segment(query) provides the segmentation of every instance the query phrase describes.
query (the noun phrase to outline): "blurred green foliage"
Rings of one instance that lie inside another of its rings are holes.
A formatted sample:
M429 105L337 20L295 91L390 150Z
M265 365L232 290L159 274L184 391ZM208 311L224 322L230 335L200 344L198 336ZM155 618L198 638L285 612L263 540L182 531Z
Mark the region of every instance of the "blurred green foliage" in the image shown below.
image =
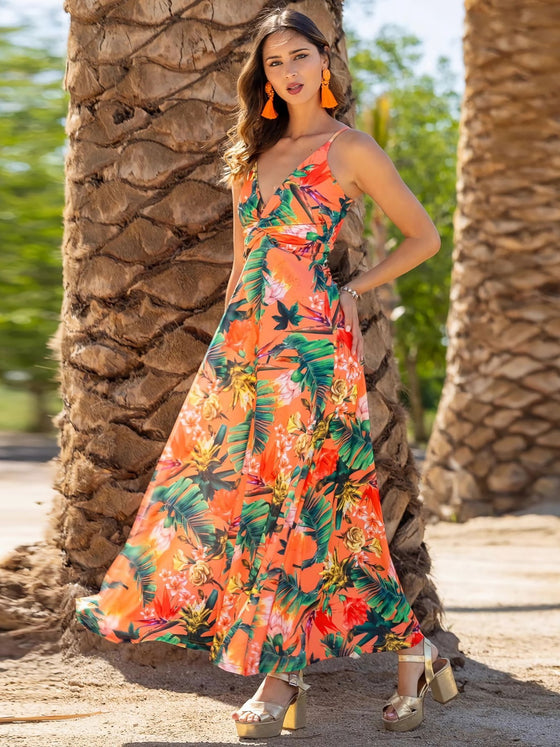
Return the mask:
M35 28L0 27L0 300L0 381L6 402L6 387L15 387L34 396L33 417L16 417L12 427L35 430L51 428L48 414L56 411L56 365L47 344L58 326L62 297L62 269L61 251L64 192L65 119L69 97L62 87L65 61L52 39L41 39ZM366 130L364 113L385 95L389 103L389 115L383 145L402 176L433 218L443 240L440 253L396 281L403 313L395 322L395 347L405 387L409 378L403 362L412 350L416 356L424 406L433 409L438 403L445 372L445 323L448 309L455 200L455 178L459 99L448 64L442 59L436 76L418 75L414 71L421 54L421 41L397 27L386 27L372 40L347 35L354 90L358 99L358 127ZM388 223L389 244L403 239L397 228ZM374 205L366 196L367 224ZM14 397L12 410L22 407L20 397Z
M448 314L453 244L453 217L456 206L456 171L460 108L460 95L454 90L455 82L447 58L440 57L436 75L418 75L415 71L422 54L420 40L397 26L384 26L374 40L350 36L348 43L353 86L357 96L358 127L367 131L368 112L377 107L380 99L388 101L388 122L383 129L385 141L381 145L393 161L402 178L423 205L435 224L441 236L441 249L436 255L397 279L396 289L400 298L400 306L394 316L395 350L403 383L407 387L412 385L405 361L414 359L424 407L433 410L438 403L445 376L446 334L445 325ZM404 238L399 230L387 220L388 248L394 248ZM366 233L370 222L374 202L366 195Z
M64 199L64 124L67 107L67 95L62 88L65 60L51 50L47 42L33 37L33 47L21 43L27 29L20 27L0 27L0 256L2 268L0 275L0 381L5 385L25 390L33 396L35 417L26 426L32 430L47 430L52 427L48 416L52 409L52 398L48 395L55 387L56 364L46 344L57 328L62 298L61 242Z

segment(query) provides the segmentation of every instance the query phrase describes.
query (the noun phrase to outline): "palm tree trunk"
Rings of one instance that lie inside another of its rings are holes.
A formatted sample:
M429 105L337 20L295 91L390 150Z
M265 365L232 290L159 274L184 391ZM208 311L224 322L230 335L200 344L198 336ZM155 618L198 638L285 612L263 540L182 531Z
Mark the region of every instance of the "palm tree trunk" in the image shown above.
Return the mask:
M466 85L460 126L458 200L455 227L456 239L448 329L447 376L427 452L422 491L427 508L437 516L462 520L481 514L497 514L523 508L543 499L557 502L560 491L560 400L560 314L558 304L560 281L560 212L557 183L560 154L557 89L560 66L558 47L560 12L557 0L467 0L464 42Z
M217 184L220 162L216 150L201 152L202 145L223 140L235 102L235 83L256 16L265 2L161 3L89 3L67 0L71 21L66 86L70 93L64 246L64 301L58 337L61 391L65 407L57 418L61 447L56 485L60 498L51 534L65 561L67 625L72 629L74 598L99 585L110 563L123 546L156 463L223 312L223 298L232 262L232 209L230 192ZM417 487L417 471L406 439L405 412L398 402L398 372L392 353L391 329L372 293L362 303L374 444L388 532L396 566L409 599L427 634L439 629L441 604L429 575L430 559L423 541L423 522ZM332 275L340 282L365 269L361 214L357 208L347 219L332 257ZM342 74L350 87L342 23L342 4L322 0L313 4L313 16L328 38ZM291 3L305 11L308 4Z

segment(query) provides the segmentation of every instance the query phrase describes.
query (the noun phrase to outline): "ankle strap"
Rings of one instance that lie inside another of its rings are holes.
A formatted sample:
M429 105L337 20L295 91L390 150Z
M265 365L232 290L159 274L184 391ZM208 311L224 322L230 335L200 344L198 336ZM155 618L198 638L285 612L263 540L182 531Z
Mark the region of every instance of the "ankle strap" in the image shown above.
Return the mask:
M306 690L310 688L310 685L304 683L303 678L301 671L299 672L293 672L287 673L281 672L267 673L267 676L277 678L288 682L291 686L298 687L302 690Z
M423 645L424 655L402 654L398 652L399 661L415 661L424 663L426 682L429 684L434 677L434 674L432 660L432 652L433 644L424 636Z

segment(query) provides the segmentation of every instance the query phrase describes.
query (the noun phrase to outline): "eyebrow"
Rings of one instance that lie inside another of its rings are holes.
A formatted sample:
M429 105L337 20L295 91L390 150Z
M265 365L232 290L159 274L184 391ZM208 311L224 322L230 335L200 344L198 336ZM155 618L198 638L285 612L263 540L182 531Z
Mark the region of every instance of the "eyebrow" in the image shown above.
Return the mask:
M295 54L296 52L303 51L309 51L309 48L301 48L299 49L292 50L288 53L291 54ZM280 58L280 55L274 55L266 57L266 60Z

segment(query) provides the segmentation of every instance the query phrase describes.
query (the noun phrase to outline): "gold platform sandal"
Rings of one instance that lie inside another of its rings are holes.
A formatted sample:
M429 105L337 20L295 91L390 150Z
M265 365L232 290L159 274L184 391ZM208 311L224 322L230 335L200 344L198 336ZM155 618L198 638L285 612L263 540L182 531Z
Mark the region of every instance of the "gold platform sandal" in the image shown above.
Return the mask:
M399 659L405 661L422 661L424 665L424 671L419 678L417 688L417 696L400 695L397 690L384 705L383 710L390 706L394 707L398 718L390 719L383 717L384 728L391 731L401 732L413 730L423 722L423 712L424 698L428 690L431 690L432 696L437 702L444 703L450 701L458 695L458 691L449 659L439 657L432 662L432 650L434 646L428 639L424 637L424 655L415 655L398 652Z
M296 729L303 728L306 723L306 692L311 686L303 682L302 673L291 672L293 673L270 673L266 676L281 679L298 688L287 705L282 706L273 702L259 701L252 698L246 701L240 709L238 713L249 712L258 715L261 720L250 722L235 720L238 737L258 739L279 736L283 728L290 729Z

